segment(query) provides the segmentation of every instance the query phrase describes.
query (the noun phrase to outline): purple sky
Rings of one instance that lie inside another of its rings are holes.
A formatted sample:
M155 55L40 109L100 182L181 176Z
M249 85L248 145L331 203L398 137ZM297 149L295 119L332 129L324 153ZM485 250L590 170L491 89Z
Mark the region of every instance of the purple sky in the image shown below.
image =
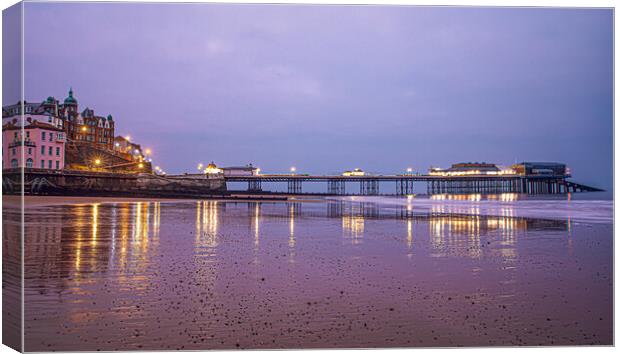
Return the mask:
M156 162L170 173L195 170L196 163L214 161L220 165L256 164L266 172L283 172L295 164L299 172L334 173L357 167L378 173L403 172L409 165L420 171L461 161L483 161L507 164L522 160L566 162L572 169L575 180L612 190L613 89L612 34L613 12L607 9L431 8L417 7L106 3L25 3L25 88L27 100L39 101L50 95L63 99L71 85L82 109L88 106L101 115L114 115L118 134L130 134L138 142L153 149ZM4 91L4 104L17 101L18 95Z

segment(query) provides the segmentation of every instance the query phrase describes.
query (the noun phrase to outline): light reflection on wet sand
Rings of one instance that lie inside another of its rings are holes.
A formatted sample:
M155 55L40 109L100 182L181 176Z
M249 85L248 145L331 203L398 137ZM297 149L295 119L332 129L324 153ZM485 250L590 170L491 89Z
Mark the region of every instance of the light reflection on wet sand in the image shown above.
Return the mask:
M611 344L612 318L611 244L612 226L607 224L575 224L565 220L517 219L508 205L497 216L483 216L473 205L467 214L450 214L439 204L425 214L415 214L411 205L387 209L370 203L331 202L327 203L190 201L171 203L142 201L37 207L26 209L26 351L85 350L353 347Z

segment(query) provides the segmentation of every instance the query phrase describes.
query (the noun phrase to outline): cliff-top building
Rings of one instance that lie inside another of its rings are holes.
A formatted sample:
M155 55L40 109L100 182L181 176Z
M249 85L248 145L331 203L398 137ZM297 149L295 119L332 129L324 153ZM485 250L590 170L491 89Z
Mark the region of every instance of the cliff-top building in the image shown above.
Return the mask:
M114 147L114 121L111 115L105 117L96 115L94 111L87 107L81 113L79 110L78 101L74 96L71 88L62 104L52 96L40 103L23 102L23 113L24 121L26 126L34 121L50 124L64 131L68 141L81 142L112 150ZM2 111L3 125L10 123L14 125L21 126L22 107L22 102L18 102L17 104L4 106Z

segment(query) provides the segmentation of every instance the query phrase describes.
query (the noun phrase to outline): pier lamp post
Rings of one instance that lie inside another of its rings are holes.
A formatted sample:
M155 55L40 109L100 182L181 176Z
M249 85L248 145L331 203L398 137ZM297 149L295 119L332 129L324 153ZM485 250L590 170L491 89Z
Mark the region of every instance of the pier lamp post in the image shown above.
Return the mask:
M138 168L142 169L144 166L142 163L139 163L138 166Z
M407 171L407 174L412 174L413 170L411 167L408 167L406 171Z
M294 166L290 168L291 174L295 174L296 170L296 166L295 168Z
M130 141L131 137L132 136L128 135L126 137L125 135L125 139L128 143Z
M81 129L82 132L86 132L87 128L86 126L82 126Z
M145 153L147 156L151 154L151 150L152 149L148 148L146 150L145 148Z

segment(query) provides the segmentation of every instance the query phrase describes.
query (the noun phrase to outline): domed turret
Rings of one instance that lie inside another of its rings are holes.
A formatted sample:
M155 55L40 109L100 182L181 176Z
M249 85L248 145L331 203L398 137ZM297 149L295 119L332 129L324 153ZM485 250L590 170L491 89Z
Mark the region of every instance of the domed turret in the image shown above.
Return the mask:
M72 104L77 105L78 102L77 101L73 96L73 92L71 87L68 93L68 97L64 100L64 104Z
M107 117L108 122L109 121L112 121L113 119L112 115L110 113Z

